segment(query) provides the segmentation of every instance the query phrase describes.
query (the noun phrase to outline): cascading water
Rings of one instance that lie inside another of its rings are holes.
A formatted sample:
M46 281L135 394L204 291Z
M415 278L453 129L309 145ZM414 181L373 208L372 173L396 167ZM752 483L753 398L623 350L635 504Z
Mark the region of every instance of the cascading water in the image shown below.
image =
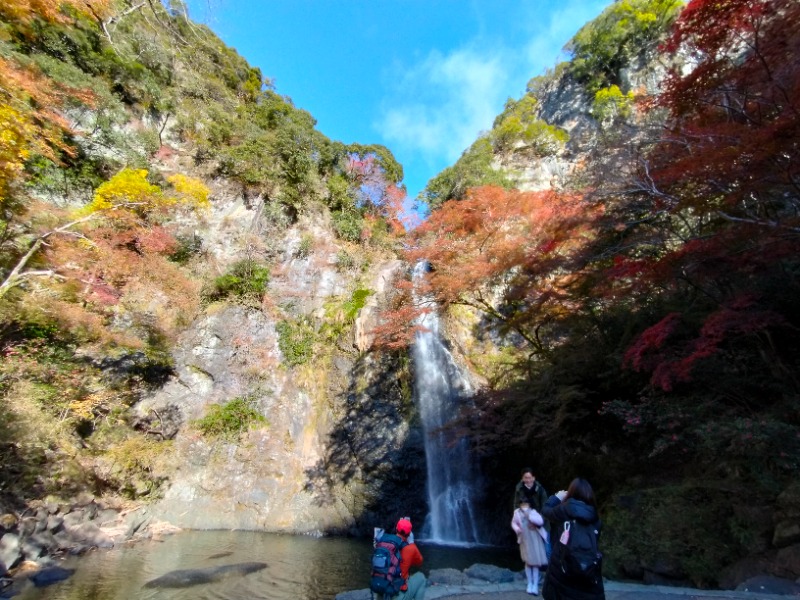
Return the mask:
M482 543L475 506L475 494L479 488L475 469L472 463L467 442L463 438L454 447L440 429L453 419L461 405L472 392L469 382L441 340L439 334L439 318L432 301L417 297L417 302L430 304L435 309L419 318L418 323L426 330L417 333L412 349L415 372L416 396L425 436L425 448L427 468L427 489L430 509L422 533L427 540L442 544L469 545ZM421 278L429 266L421 262L414 267L414 280Z

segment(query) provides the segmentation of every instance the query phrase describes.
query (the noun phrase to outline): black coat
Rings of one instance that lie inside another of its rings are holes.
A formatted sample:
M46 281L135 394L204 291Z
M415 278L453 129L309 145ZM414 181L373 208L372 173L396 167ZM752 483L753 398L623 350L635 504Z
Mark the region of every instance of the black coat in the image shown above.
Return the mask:
M588 523L592 523L599 532L601 528L601 523L595 507L587 504L582 501L571 498L562 503L555 494L547 500L542 512L544 518L551 522L551 535L552 551L542 593L544 600L605 600L603 583L600 577L595 584L575 581L566 575L562 569L561 562L561 555L562 545L558 542L564 529L564 522L574 519Z

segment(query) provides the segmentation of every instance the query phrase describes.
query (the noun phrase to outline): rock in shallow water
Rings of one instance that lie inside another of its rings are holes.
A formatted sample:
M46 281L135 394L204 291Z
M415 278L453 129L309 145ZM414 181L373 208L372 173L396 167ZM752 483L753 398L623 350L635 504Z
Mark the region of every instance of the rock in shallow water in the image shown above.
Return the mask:
M29 576L29 579L33 582L36 587L44 587L64 580L70 577L75 571L75 569L67 569L60 567L46 567Z
M267 567L267 563L253 562L248 562L205 568L177 570L169 572L145 584L144 588L181 588L224 580L236 576L240 576L259 571Z

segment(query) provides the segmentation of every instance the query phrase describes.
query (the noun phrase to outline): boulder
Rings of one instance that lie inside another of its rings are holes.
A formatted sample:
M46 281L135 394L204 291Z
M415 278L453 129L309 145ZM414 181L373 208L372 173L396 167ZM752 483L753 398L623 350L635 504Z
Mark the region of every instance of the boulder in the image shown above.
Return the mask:
M82 523L87 520L85 512L81 509L71 511L65 515L62 522L65 528L71 528L76 526Z
M0 561L4 564L6 569L11 569L18 565L23 559L19 536L12 533L5 533L0 540Z
M800 522L796 521L797 517L794 519L788 519L780 521L775 525L774 533L772 543L774 547L781 548L800 542Z
M23 517L19 522L17 526L17 531L21 538L27 537L33 534L36 530L38 522L35 517Z
M70 538L76 542L82 543L100 548L111 548L115 545L112 538L98 527L95 523L87 522L67 529Z
M113 509L102 509L104 510L99 510L95 516L94 520L101 526L109 524L116 522L119 518L119 512Z
M506 583L513 582L515 578L514 572L508 569L486 564L474 564L463 572L471 579L476 579L492 583Z
M335 596L335 600L374 600L374 596L369 589L359 589L340 593Z
M64 520L63 517L56 515L52 515L48 517L46 530L52 533L56 533L62 529Z
M774 567L771 574L781 577L796 579L800 578L800 543L788 547L782 548L777 552L774 562Z
M469 581L469 577L463 572L453 568L444 568L431 570L428 579L428 585L466 585Z
M152 521L152 517L146 509L129 513L125 517L125 522L128 526L125 536L126 539L130 539L139 531L147 526Z
M772 542L774 547L779 548L783 548L800 542L800 483L794 483L782 491L778 496L776 500L776 505L775 528Z
M22 541L21 548L22 552L27 559L35 561L41 557L47 554L47 546L44 545L35 540L34 535Z

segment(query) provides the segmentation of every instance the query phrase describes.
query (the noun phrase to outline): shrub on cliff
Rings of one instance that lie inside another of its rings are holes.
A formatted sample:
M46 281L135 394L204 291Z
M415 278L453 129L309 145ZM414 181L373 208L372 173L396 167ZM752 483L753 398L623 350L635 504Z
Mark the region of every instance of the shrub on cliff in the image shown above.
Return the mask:
M236 441L241 434L253 426L266 423L266 419L256 408L256 399L239 397L222 404L212 404L204 417L193 422L194 426L206 436L212 438L218 438L228 441Z
M630 62L635 56L656 44L666 33L669 27L677 16L683 4L682 0L620 0L611 3L601 15L581 28L566 47L573 54L568 69L574 77L585 85L588 92L592 96L599 90L613 84L619 84L620 70Z

